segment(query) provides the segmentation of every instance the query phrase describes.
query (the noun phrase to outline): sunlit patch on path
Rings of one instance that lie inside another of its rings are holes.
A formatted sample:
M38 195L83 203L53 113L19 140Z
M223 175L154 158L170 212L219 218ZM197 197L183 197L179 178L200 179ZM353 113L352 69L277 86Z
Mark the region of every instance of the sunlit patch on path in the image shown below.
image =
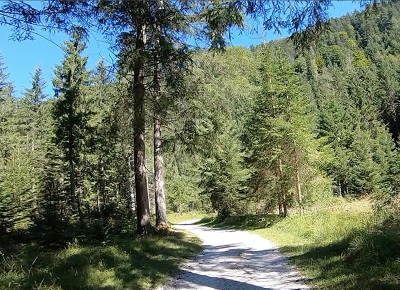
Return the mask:
M176 225L176 228L192 232L203 240L204 248L196 257L185 264L177 275L169 285L159 288L159 290L186 289L222 289L230 290L234 289L243 290L282 289L310 289L301 279L298 273L289 266L287 258L281 255L274 245L270 242L254 234L241 231L209 228L196 225L192 221Z

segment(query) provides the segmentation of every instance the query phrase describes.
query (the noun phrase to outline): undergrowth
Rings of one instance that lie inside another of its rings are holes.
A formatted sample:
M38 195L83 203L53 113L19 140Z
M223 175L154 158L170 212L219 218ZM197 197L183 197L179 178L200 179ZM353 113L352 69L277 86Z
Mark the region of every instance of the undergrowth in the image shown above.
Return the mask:
M77 243L70 243L64 248L56 250L42 247L33 242L16 244L1 242L0 247L0 289L114 289L150 289L166 281L177 270L180 263L184 260L200 250L200 241L196 238L182 233L169 231L160 236L145 238L138 237L134 238L124 235L109 237L106 241L81 244Z
M170 224L174 224L185 221L192 220L199 220L207 216L207 214L203 212L197 211L193 211L191 212L173 213L174 212L169 213L168 216L168 221Z

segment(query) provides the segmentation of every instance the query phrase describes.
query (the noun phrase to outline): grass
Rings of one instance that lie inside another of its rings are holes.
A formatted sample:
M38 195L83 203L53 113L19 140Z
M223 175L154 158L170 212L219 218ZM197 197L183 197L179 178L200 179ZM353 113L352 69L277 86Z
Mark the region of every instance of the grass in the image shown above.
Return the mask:
M194 211L193 212L173 213L168 213L168 222L171 224L175 224L184 221L190 220L194 220L198 219L200 220L209 215L206 214L206 213Z
M126 235L113 237L104 242L84 245L74 244L69 244L66 248L58 250L47 250L34 243L11 245L0 244L0 289L113 289L149 289L166 282L177 269L181 262L200 250L200 240L185 233L169 231L160 236L148 238L133 238Z
M249 230L275 242L280 248L282 252L288 256L311 285L318 289L400 289L400 218L398 212L391 215L376 215L372 212L370 204L367 200L344 201L339 199L335 204L323 209L315 208L307 211L305 215L293 215L286 218L281 218L273 215L257 216L231 217L222 223L217 223L212 219L204 219L203 223L210 225Z

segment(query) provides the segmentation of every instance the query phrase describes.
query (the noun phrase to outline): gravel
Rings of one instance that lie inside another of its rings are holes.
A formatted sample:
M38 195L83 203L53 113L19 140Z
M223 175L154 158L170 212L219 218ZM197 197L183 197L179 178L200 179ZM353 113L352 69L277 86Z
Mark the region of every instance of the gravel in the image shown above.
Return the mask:
M158 290L187 289L195 289L204 290L209 289L232 290L236 289L241 290L282 289L288 290L291 289L311 289L304 282L299 275L288 263L288 259L281 254L273 243L257 235L242 231L223 229L217 229L200 226L195 224L196 221L188 221L175 225L175 228L191 232L199 237L203 242L203 250L195 257L183 265L180 271L177 275L168 285L158 288Z

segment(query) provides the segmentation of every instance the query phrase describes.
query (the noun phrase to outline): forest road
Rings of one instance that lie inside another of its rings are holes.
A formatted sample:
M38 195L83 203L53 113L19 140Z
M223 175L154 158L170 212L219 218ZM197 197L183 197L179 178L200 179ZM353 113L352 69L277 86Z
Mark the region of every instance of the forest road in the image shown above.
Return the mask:
M228 290L243 290L282 289L287 290L292 289L311 289L304 282L299 275L288 263L288 259L281 254L273 243L259 236L247 232L227 229L218 229L201 226L195 224L196 221L187 221L174 226L175 228L191 232L199 237L203 242L203 249L197 256L185 263L175 277L168 285L157 288L157 290L188 289L209 290L209 289Z

